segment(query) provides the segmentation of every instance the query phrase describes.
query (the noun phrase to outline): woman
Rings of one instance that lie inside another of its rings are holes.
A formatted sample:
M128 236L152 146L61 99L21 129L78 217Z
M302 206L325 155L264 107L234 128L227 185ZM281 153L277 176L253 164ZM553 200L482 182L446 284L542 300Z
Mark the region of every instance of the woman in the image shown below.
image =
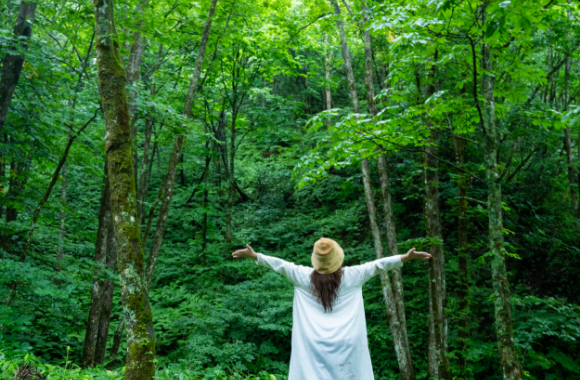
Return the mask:
M401 267L404 262L415 259L428 259L432 256L425 252L416 252L414 247L404 255L391 256L353 267L341 267L345 256L342 249L334 240L322 238L315 243L311 260L313 268L292 264L281 259L254 252L250 246L232 253L233 258L247 257L255 260L257 264L274 270L287 278L294 286L292 345L289 376L289 380L341 380L345 379L370 380L374 378L368 347L362 288L363 284L382 270L388 270Z

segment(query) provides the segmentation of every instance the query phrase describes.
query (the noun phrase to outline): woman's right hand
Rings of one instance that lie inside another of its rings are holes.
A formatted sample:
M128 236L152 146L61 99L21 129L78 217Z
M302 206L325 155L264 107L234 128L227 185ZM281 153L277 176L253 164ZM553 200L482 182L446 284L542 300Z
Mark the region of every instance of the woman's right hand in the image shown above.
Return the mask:
M246 248L238 250L232 253L232 257L235 258L244 258L242 257L250 258L254 260L257 260L257 255L251 247L247 244L246 243Z
M431 258L431 254L430 254L426 252L416 251L415 248L411 248L407 253L401 256L401 261L404 262L412 260L419 259L425 260Z

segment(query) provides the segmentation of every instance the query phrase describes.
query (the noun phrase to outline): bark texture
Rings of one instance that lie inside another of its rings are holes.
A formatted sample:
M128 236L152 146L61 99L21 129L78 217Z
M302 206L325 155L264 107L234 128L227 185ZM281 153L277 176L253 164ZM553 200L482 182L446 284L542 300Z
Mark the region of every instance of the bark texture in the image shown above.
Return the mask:
M494 94L493 71L490 48L489 44L484 44L482 50L482 64L483 68L482 83L482 93L484 100L483 109L484 115L485 151L486 181L488 188L489 240L490 250L493 255L491 264L494 296L495 315L499 358L504 380L521 380L523 376L514 341L510 291L505 262L505 257L501 187L497 165L497 144L498 136L495 121L495 99Z
M104 287L102 299L101 313L99 323L98 335L94 357L94 361L96 364L103 365L105 360L107 340L108 336L113 299L114 286L114 282L111 278L104 281ZM117 256L115 239L114 226L112 218L109 218L108 222L106 263L105 264L107 270L114 272L117 260Z
M103 189L101 194L100 207L98 217L98 221L97 240L95 248L95 267L91 297L91 306L88 319L83 348L82 361L83 365L87 367L92 367L96 364L95 359L95 353L99 332L99 327L103 303L104 287L105 289L102 271L105 265L107 257L107 249L109 226L112 222L111 210L109 204L110 191L109 182L105 175L103 182Z
M229 160L229 166L228 173L229 171L228 196L226 214L226 242L231 243L233 239L232 226L232 214L233 202L235 195L235 137L236 133L235 127L237 115L237 112L234 112L232 116L231 126Z
M129 113L131 120L131 132L130 134L132 143L135 144L137 137L137 129L138 109L137 105L138 91L137 86L139 82L144 50L145 47L143 41L141 30L144 23L137 23L135 32L133 34L133 42L127 62L126 72L127 84L129 88L128 95L129 103L128 101ZM136 181L138 177L138 169L137 149L132 149L132 159ZM138 10L142 14L148 5L148 0L142 0L138 6Z
M469 331L469 317L470 313L469 302L469 286L470 282L469 269L469 257L467 249L468 239L467 198L469 183L469 178L463 173L458 173L459 177L458 182L458 286L457 292L459 300L458 328L457 337L459 346L457 364L459 368L459 374L466 377L466 366L467 364L465 354L467 351L467 342ZM454 140L456 159L458 167L463 168L465 164L465 140L457 136Z
M151 311L144 273L144 254L140 235L137 211L134 169L131 156L130 123L129 113L125 88L126 84L126 75L121 63L114 18L114 4L112 0L94 0L97 62L101 100L105 117L106 134L105 139L105 148L108 164L108 176L110 183L110 199L115 231L115 237L118 256L118 267L123 307L123 318L126 324L127 356L125 378L129 380L140 380L153 379L155 375L155 341Z
M397 268L391 271L391 275L393 287L393 302L396 308L396 315L400 329L401 341L406 355L398 362L401 369L401 376L402 380L411 379L415 379L415 374L413 366L407 330L404 300L404 288L401 268ZM386 157L382 155L377 159L381 188L381 193L383 201L383 211L385 222L386 233L390 255L398 255L399 253L397 244L396 227L392 203L392 199L389 180Z
M32 25L34 21L37 4L35 2L21 1L17 18L13 31L14 44L4 58L2 64L2 68L0 82L0 131L2 130L10 105L12 98L20 77L24 60L24 55L16 53L22 49L26 50L28 45L27 41L30 37L32 33Z
M332 109L332 102L331 91L330 80L331 76L330 73L330 69L332 57L332 53L326 53L326 47L325 50L325 82L326 80L325 89L325 98L326 110ZM327 125L331 127L332 121L331 116L327 120ZM327 43L328 39L328 35L326 32L324 40L325 44Z
M198 54L195 65L194 72L191 78L184 106L184 115L187 119L192 117L192 108L195 97L202 68L205 57L205 53L209 37L212 22L215 11L217 0L212 0L206 21Z
M410 358L408 344L406 340L406 330L404 334L398 315L397 306L394 296L392 284L387 272L380 272L381 285L388 318L393 338L394 345L402 380L415 379L415 374L412 366L410 362ZM377 220L377 215L371 181L369 163L366 158L362 162L363 183L365 191L365 199L369 217L374 247L377 259L384 257L383 249L380 232Z
M381 273L381 280L382 290L387 310L387 314L391 330L402 380L415 379L415 374L412 365L406 330L403 330L393 292L393 288L390 279L386 273ZM375 251L377 258L383 257L383 249L377 219L373 192L371 184L369 164L367 158L362 161L362 169L365 198L370 221ZM343 22L340 15L340 9L336 0L330 0L337 17L336 23L340 33L342 50L352 106L355 113L360 113L360 110L353 71ZM374 105L374 88L372 82L372 53L369 34L368 41L365 41L365 53L371 54L370 62L365 54L365 83L367 87L367 99L376 114L376 108Z
M427 115L427 127L429 131L426 141L424 159L424 179L425 183L424 218L426 233L429 243L429 252L433 257L428 261L429 269L429 306L430 310L429 319L428 360L428 371L429 377L450 380L449 362L447 352L447 320L445 311L446 303L445 264L444 253L442 245L443 239L439 203L439 187L438 162L435 158L438 154L437 150L438 132ZM434 67L429 73L426 94L428 98L436 92L434 84L435 78Z
M349 51L348 46L347 39L344 27L344 22L341 17L340 9L337 0L329 0L334 9L335 15L337 16L336 23L339 30L340 37L341 41L341 46L343 58L345 62L345 68L347 79L350 97L352 106L355 113L360 113L360 109L353 70Z

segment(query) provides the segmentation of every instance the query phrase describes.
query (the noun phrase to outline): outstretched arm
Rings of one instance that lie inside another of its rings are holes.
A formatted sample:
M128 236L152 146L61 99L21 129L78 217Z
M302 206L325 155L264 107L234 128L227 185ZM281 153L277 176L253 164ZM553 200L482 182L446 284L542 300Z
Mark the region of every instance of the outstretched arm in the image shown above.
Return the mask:
M248 244L246 248L238 250L232 253L232 258L250 258L256 261L257 265L259 265L271 269L287 278L292 283L295 285L303 285L308 282L309 276L309 272L307 268L299 266L281 259L255 252Z
M416 251L415 248L411 248L406 254L402 255L401 256L401 262L406 262L411 260L420 259L425 260L431 258L431 254L430 254L426 252Z
M372 261L358 266L352 267L352 270L356 277L355 283L361 285L382 271L388 271L402 266L404 262L417 259L421 259L425 260L431 258L430 254L426 252L419 252L412 248L406 254L402 255L391 256Z
M238 250L232 253L233 258L244 258L242 257L250 258L254 260L257 260L257 253L247 244L246 243L246 248Z

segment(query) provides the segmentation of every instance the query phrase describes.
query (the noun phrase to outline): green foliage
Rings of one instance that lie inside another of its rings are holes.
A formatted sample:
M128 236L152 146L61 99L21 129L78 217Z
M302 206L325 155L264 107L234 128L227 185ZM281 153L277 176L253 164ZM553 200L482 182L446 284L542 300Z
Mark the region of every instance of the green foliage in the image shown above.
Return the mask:
M479 111L481 96L481 43L490 42L495 61L494 75L499 140L498 167L501 174L508 274L512 292L515 340L528 379L580 379L580 340L578 216L572 209L568 168L580 168L576 153L569 164L562 143L566 126L570 128L574 153L578 147L579 9L565 1L510 0L488 2L486 23L475 19L480 3L449 0L416 0L404 2L369 2L368 14L375 62L378 116L367 115L363 75L364 55L360 35L361 1L351 1L352 16L343 11L363 113L352 114L334 20L328 2L278 0L218 2L192 120L184 124L181 114L210 1L189 3L153 1L145 13L138 10L139 0L128 0L116 8L121 53L126 61L137 25L141 25L145 46L135 121L138 132L134 147L141 167L146 122L153 119L151 178L145 209L147 215L156 202L176 134L188 130L161 252L149 296L153 311L159 379L273 379L284 379L290 358L293 288L284 279L249 262L233 262L228 253L238 245L251 244L256 250L308 266L313 242L323 235L339 240L346 253L345 265L356 265L374 258L358 163L363 158L387 153L400 251L428 246L423 219L423 153L427 119L439 132L438 147L443 245L446 256L447 307L451 370L457 374L458 338L457 179L467 173L457 170L454 139L465 138L469 189L470 314L466 379L500 379L494 321L493 289L488 256L485 169ZM94 57L92 1L40 3L20 80L0 137L2 220L0 224L0 377L9 378L26 361L55 379L102 379L123 377L122 353L112 369L79 369L95 265L94 255L104 159L104 127L101 114L74 143L67 161L67 198L61 199L59 180L37 224L28 258L19 261L33 210L42 196L68 139L99 109ZM427 379L428 288L426 266L414 262L404 267L405 301L413 361L419 379ZM377 380L398 378L398 368L378 280L371 280L364 289L370 351ZM235 148L235 180L246 197L234 196L232 245L224 239L233 101L239 102ZM14 41L11 31L19 1L0 1L0 60ZM108 346L121 317L120 293L116 282ZM62 262L57 261L61 210L66 213ZM376 162L370 159L377 205L380 199ZM568 53L572 62L569 74L561 67L549 75ZM326 110L325 88L330 86L333 109ZM8 208L19 211L16 221L4 221ZM428 82L437 88L431 97L424 92ZM117 280L117 273L102 271L103 278ZM325 58L331 63L327 78Z

